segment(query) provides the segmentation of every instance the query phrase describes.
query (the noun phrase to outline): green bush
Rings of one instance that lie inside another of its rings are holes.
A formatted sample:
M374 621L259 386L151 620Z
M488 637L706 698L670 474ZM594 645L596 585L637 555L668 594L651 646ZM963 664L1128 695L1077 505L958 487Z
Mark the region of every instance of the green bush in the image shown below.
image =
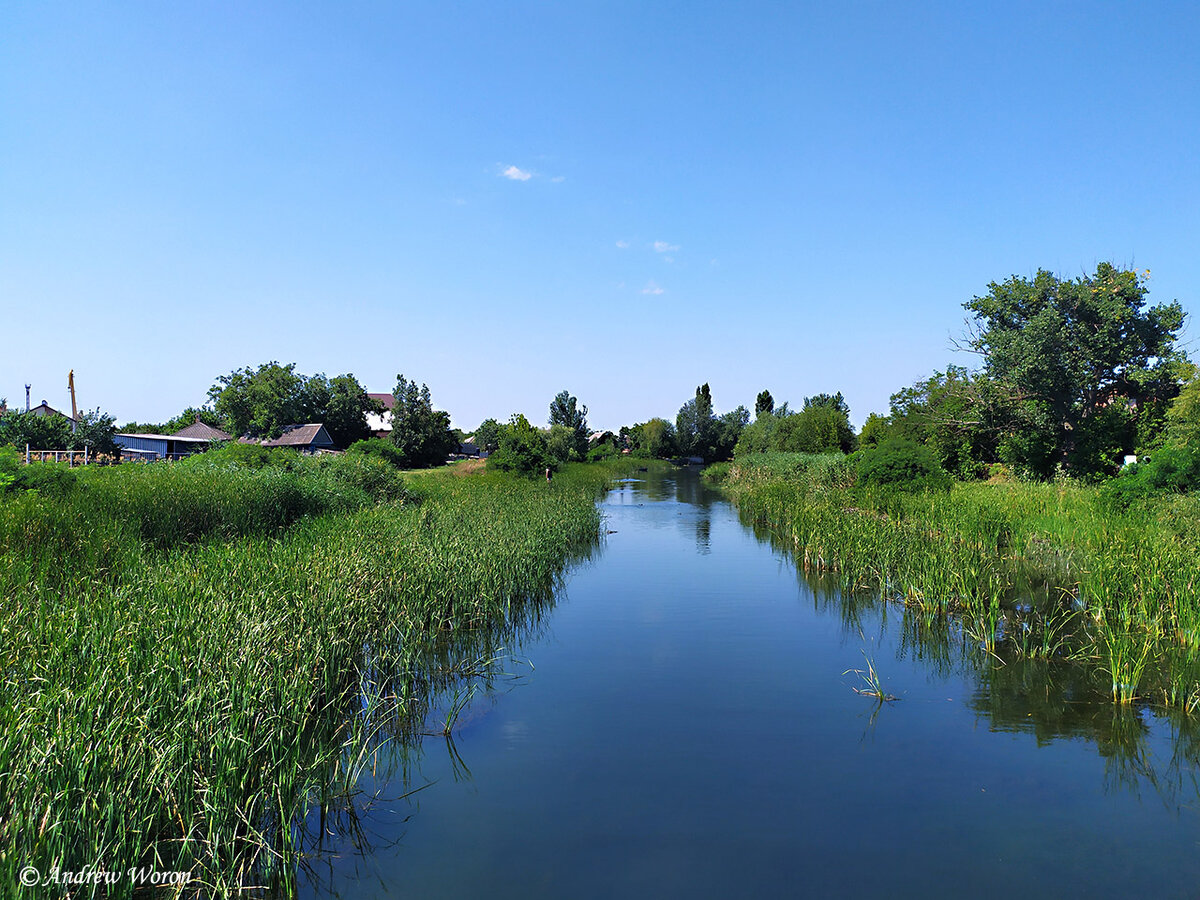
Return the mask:
M488 470L509 471L527 475L536 475L548 468L557 468L556 463L549 453L545 436L531 425L523 415L515 414L509 423L501 427L498 449L487 460Z
M1174 448L1157 450L1147 461L1130 466L1117 477L1109 481L1104 488L1104 497L1111 504L1120 509L1125 509L1137 501L1159 495L1184 494L1200 490L1200 449Z
M388 463L396 468L405 468L406 459L404 453L393 443L387 439L373 437L368 439L357 441L348 448L347 455L364 456L381 459Z
M587 454L587 461L594 462L613 457L618 455L617 449L612 444L606 443L601 443L589 450Z
M926 446L901 438L889 438L874 447L862 450L855 454L854 462L858 483L865 487L877 487L889 490L916 491L925 490L949 490L952 480L941 466L932 450Z
M66 463L34 462L28 465L20 466L16 472L11 487L17 490L35 490L48 497L62 497L72 492L76 483L76 475Z

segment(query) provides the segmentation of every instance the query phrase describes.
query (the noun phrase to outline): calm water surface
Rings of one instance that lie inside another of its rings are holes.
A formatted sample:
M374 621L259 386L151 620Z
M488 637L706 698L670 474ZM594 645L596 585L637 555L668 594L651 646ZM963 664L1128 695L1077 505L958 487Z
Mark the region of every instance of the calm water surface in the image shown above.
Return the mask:
M453 749L439 736L396 755L406 774L363 782L364 794L386 798L363 807L359 834L334 838L335 853L314 859L308 895L355 897L959 897L1200 897L1200 735L1147 710L1120 713L1073 682L1070 668L987 663L972 642L944 629L926 629L902 608L842 597L798 573L789 555L739 521L736 510L686 471L644 474L612 491L603 503L609 534L592 559L576 568L540 632L510 651L533 666L510 662L503 668L522 676L475 700L459 720ZM882 704L854 692L869 657L897 702Z

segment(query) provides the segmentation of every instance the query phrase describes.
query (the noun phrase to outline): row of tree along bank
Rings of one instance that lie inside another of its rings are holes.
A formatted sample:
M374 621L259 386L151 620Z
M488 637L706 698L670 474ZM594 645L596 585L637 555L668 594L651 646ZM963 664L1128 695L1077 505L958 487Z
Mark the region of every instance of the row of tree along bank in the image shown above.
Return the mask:
M1096 481L1116 474L1130 456L1144 457L1162 449L1195 450L1200 442L1200 377L1178 343L1185 316L1178 302L1148 306L1148 275L1102 263L1092 275L1065 280L1041 270L1032 278L1012 277L963 305L973 316L960 348L978 356L979 368L950 366L893 393L887 414L872 413L857 436L849 422L849 409L841 394L808 396L797 411L779 403L765 389L755 400L753 421L744 406L717 417L707 383L679 411L673 422L661 417L621 430L621 439L635 452L661 457L700 456L710 463L757 452L845 453L899 439L927 448L946 472L962 479L985 478L1000 472L1043 480L1061 474Z

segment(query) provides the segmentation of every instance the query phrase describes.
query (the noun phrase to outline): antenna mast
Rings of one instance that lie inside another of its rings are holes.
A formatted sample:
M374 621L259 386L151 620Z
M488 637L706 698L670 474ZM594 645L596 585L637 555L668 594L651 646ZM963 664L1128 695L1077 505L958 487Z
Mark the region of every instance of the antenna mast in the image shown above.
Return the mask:
M72 408L72 433L76 432L78 417L76 402L76 398L73 369L69 371L68 382L68 388L71 396Z

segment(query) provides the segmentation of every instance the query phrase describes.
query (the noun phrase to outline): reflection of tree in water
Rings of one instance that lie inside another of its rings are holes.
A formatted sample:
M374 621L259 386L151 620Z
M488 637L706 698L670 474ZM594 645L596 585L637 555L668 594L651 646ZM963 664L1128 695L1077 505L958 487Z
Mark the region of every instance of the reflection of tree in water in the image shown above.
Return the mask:
M695 521L696 537L696 541L698 552L702 554L707 554L711 552L711 517L706 513L697 517Z

